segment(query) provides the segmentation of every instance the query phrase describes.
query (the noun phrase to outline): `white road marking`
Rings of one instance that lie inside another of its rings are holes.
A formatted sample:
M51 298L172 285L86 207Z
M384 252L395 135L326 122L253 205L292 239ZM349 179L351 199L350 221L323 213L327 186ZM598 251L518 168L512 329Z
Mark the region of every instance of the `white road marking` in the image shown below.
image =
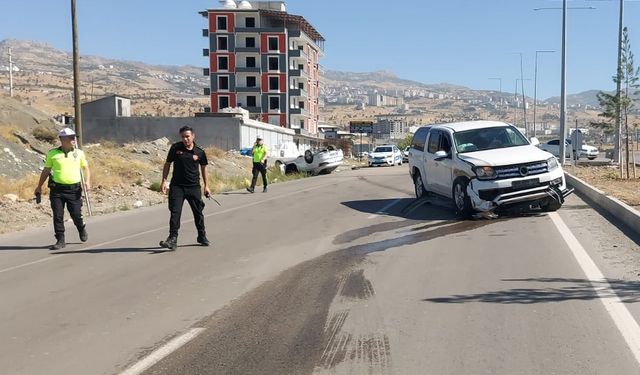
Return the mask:
M549 215L567 244L581 268L589 280L597 295L619 330L638 363L640 364L640 327L634 318L620 298L615 292L602 273L583 247L558 214L554 212Z
M400 202L403 199L397 199L393 201L385 206L375 213L370 215L367 219L371 219L381 215L384 215L389 214L386 211L393 206Z
M250 203L205 215L205 218L224 214L230 212L240 210L267 202L294 195L311 191L334 184L336 182L333 182L306 189L265 199ZM160 227L126 236L75 250L75 252L80 252L97 248L144 235L155 232L168 229L165 226ZM28 266L62 258L65 256L71 254L61 254L56 256L52 256L34 261L10 267L4 269L0 269L0 274L23 268ZM193 222L195 219L184 220L182 224Z
M150 354L120 374L121 375L136 375L140 374L187 343L196 337L206 329L204 328L193 328L184 334L173 339Z

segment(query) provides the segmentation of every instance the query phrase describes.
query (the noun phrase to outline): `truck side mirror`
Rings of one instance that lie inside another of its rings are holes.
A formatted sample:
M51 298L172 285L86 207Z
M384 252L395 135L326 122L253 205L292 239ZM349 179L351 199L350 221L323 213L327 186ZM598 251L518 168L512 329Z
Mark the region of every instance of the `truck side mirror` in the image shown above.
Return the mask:
M530 140L532 146L537 146L541 143L540 142L537 137L532 137Z
M440 160L444 159L448 157L448 153L445 151L440 150L442 151L438 151L433 155L435 156L435 160Z

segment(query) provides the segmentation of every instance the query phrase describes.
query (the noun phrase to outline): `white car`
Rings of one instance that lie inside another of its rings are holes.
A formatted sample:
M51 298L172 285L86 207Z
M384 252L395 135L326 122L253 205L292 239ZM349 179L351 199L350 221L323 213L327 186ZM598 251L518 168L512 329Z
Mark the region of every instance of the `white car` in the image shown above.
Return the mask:
M597 147L589 145L587 145L583 143L579 151L579 157L585 157L590 160L593 160L597 158L599 154L599 151Z
M368 156L368 163L369 167L374 166L387 165L391 166L396 165L402 165L403 161L402 153L397 146L393 145L382 145L376 147Z
M422 199L428 192L453 200L456 213L468 218L475 212L490 212L509 208L526 209L539 209L543 211L554 211L560 208L566 196L572 193L574 189L567 189L563 169L553 155L536 147L537 139L532 137L531 143L513 125L494 121L470 121L421 127L415 133L409 153L410 174L413 179L416 197Z
M335 170L337 167L343 164L344 155L342 150L337 150L330 145L327 149L323 149L315 153L307 149L304 154L293 158L289 157L276 157L274 162L276 167L280 169L282 173L296 173L300 172L307 173L314 175L324 174L328 174Z
M406 146L402 151L403 157L403 162L408 163L408 159L409 151L410 146Z
M557 157L561 156L560 155L559 148L559 139L554 139L545 143L537 145L539 148L552 154ZM565 142L565 158L572 158L573 154L573 149L570 140L566 139Z

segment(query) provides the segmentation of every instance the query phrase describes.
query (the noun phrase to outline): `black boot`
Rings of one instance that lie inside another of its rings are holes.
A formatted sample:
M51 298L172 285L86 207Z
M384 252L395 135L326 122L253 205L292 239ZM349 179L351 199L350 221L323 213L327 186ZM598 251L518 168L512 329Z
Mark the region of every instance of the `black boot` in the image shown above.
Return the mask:
M197 242L203 246L208 246L210 245L210 241L207 239L206 234L205 232L201 232L198 234L197 241Z
M58 250L63 248L66 247L65 238L63 234L61 235L56 235L57 242L49 247L50 250Z
M164 248L167 248L171 250L176 250L177 248L177 237L174 237L170 236L164 241L160 241L159 245Z
M254 188L252 187L250 187L246 189L249 193L254 193Z
M79 237L82 242L86 242L88 239L88 234L86 230L85 226L83 226L79 228L78 227Z

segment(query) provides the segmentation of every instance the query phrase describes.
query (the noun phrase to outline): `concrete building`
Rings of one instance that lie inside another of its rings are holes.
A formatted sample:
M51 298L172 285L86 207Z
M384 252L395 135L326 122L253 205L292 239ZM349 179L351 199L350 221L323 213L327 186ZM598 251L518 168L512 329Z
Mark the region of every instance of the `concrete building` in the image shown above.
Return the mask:
M119 143L130 143L136 141L150 141L164 137L175 141L179 141L178 128L187 125L192 127L196 133L197 143L206 146L215 146L224 150L238 150L252 146L257 136L261 136L271 151L278 149L279 145L295 142L301 146L314 145L308 138L296 135L293 130L249 119L248 111L238 110L229 110L225 113L205 113L199 114L194 117L151 117L145 116L139 117L131 116L130 111L120 110L117 99L125 97L114 95L91 102L82 104L82 112L83 134L85 142L95 143L107 140ZM122 102L125 107L130 108L130 100Z
M204 69L204 74L210 77L210 87L205 90L205 95L210 96L210 112L217 113L227 107L241 107L249 111L252 117L271 124L296 130L300 134L316 135L318 131L319 109L319 83L321 68L318 62L323 53L325 39L304 17L287 13L284 1L244 1L222 0L219 8L200 12L202 16L208 19L208 28L203 30L203 36L209 38L209 47L202 52L209 57L209 68Z

